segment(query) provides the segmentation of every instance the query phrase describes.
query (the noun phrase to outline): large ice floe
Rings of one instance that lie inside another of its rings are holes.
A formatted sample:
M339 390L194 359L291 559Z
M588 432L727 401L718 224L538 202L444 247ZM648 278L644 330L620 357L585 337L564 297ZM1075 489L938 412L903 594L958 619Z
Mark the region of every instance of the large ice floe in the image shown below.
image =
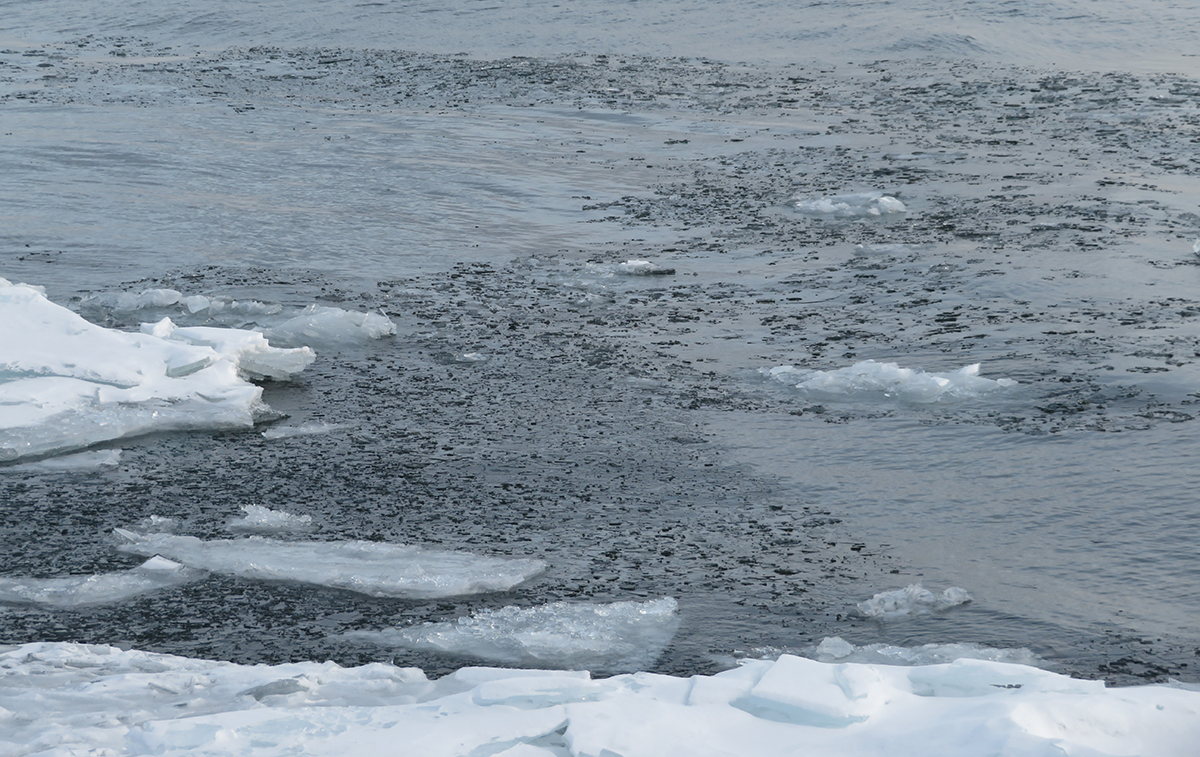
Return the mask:
M204 571L188 568L178 563L156 556L135 568L120 572L52 578L28 578L0 577L0 603L30 605L59 609L117 602L145 593L198 580L206 575Z
M972 598L966 590L958 587L947 588L940 594L935 594L919 584L911 584L901 589L875 594L872 598L856 604L857 609L864 617L884 619L888 619L943 610L970 602Z
M508 590L545 571L544 561L526 558L495 558L454 551L434 550L399 544L359 541L282 541L256 536L237 539L209 540L166 533L144 533L116 528L120 550L146 556L160 555L195 568L260 580L295 582L345 589L376 597L429 598L470 595Z
M907 213L907 207L897 198L886 195L880 190L860 193L827 196L816 198L794 200L794 205L798 211L807 215L841 218L863 217L868 218Z
M829 371L823 371L799 368L791 365L760 369L760 373L769 379L793 386L806 395L819 399L837 400L886 399L918 404L925 404L977 398L1018 385L1015 380L1003 378L994 380L980 377L980 364L972 364L950 373L928 373L919 369L902 368L896 363L880 362L865 360L846 368Z
M627 672L651 667L674 636L679 624L676 601L670 597L642 602L627 601L603 604L557 602L533 608L504 607L498 610L480 612L455 622L429 623L405 628L353 632L347 635L383 644L419 650L454 654L490 661L528 666L599 670L607 672Z
M822 662L786 655L774 661L753 660L717 675L682 678L638 672L597 680L585 672L466 668L431 682L420 670L377 663L355 668L313 662L247 666L99 646L41 642L0 649L0 755L159 755L163 757L323 755L453 757L704 757L710 755L760 757L1097 757L1101 755L1194 757L1200 738L1200 692L1163 685L1115 688L1021 665L975 660L917 667Z
M158 431L249 427L264 410L260 389L248 380L255 378L285 379L308 366L315 357L309 348L282 349L271 346L261 332L205 327L178 328L168 319L144 325L141 334L103 328L48 300L39 288L12 284L0 278L0 461L72 451L101 442Z

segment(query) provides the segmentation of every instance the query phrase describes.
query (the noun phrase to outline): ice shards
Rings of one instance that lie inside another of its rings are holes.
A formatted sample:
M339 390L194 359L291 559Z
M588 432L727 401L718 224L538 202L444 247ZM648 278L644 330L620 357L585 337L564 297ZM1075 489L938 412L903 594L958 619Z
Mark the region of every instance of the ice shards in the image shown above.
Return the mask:
M492 611L483 611L454 622L433 623L375 632L353 632L353 637L406 648L468 656L490 661L535 667L551 667L626 672L650 667L673 637L679 625L676 602L672 597L642 602L629 601L600 604L558 602L531 608L506 607Z
M116 534L125 541L118 549L142 555L161 555L195 568L260 580L298 582L348 590L376 597L413 598L438 598L508 590L545 571L546 563L535 559L485 557L463 552L433 550L398 544L360 541L281 541L255 536L239 539L205 541L194 537L160 533L145 534L118 528Z

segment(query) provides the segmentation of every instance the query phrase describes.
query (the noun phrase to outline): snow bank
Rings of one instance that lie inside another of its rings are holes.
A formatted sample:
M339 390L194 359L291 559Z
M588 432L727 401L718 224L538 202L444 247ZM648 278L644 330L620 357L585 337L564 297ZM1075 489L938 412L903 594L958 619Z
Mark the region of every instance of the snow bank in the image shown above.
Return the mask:
M228 524L228 529L236 531L289 532L310 530L313 526L312 515L296 515L283 511L270 509L260 505L246 505L241 508L245 516L231 520Z
M559 602L532 608L505 607L499 610L481 612L454 622L438 623L374 632L351 632L348 636L406 648L468 656L490 661L537 667L554 667L624 672L649 667L656 661L678 628L677 603L672 597L643 602L619 602L608 604L586 604Z
M0 461L65 452L105 441L158 431L251 426L263 409L260 389L247 381L247 377L285 378L307 366L314 357L310 349L284 350L272 347L260 333L244 330L207 328L177 329L168 319L144 327L143 333L129 333L102 328L49 301L38 288L0 281L0 403L6 410L0 417Z
M180 564L160 557L153 557L138 567L120 572L45 579L0 577L0 603L35 605L55 609L62 609L116 602L158 589L189 583L205 576L203 571L187 568ZM4 719L0 713L0 724Z
M381 314L349 311L338 308L310 305L297 316L266 330L266 335L271 339L284 344L315 346L369 341L395 334L396 326L389 318Z
M963 589L956 587L947 588L940 595L936 595L919 584L912 584L902 589L875 594L871 599L856 604L858 610L864 617L886 619L946 609L972 601L971 596Z
M798 211L808 215L843 218L858 217L877 217L904 213L908 210L901 201L880 191L828 196L813 199L796 199L794 204Z
M791 385L810 397L830 400L893 399L912 403L923 404L976 398L1017 385L1017 381L1010 379L987 379L979 376L980 364L969 365L949 374L927 373L918 369L902 368L895 363L879 363L873 360L865 360L846 368L830 371L800 369L790 365L760 370L761 374L772 380Z
M204 541L194 537L160 533L145 534L118 528L115 533L125 541L118 549L142 555L162 555L196 568L261 580L290 581L345 589L377 597L426 598L457 596L508 590L545 570L546 564L540 560L492 558L462 552L431 550L398 544L358 541L321 541L287 542L253 536L242 539Z
M587 673L466 668L433 682L417 669L378 664L346 669L329 662L246 666L95 646L41 642L0 650L0 754L101 754L183 756L381 755L548 757L657 757L706 755L902 757L931 755L1033 757L1069 754L1192 757L1200 737L1200 693L1161 685L1111 689L1096 681L1082 681L1025 666L975 660L920 667L824 663L787 655L775 661L752 661L718 675L684 678L638 673L593 681Z

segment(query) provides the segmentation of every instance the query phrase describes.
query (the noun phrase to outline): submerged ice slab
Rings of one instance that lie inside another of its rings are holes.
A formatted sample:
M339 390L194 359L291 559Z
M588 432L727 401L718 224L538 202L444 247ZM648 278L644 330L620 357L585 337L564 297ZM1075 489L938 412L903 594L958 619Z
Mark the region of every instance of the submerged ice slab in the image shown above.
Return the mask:
M876 594L870 599L856 604L858 610L864 617L888 619L946 609L972 601L971 597L965 590L958 587L951 587L936 595L919 584L911 584L905 588Z
M52 578L26 578L0 577L0 603L33 605L55 609L65 609L88 605L113 603L158 589L189 583L204 577L205 571L188 568L178 563L156 556L135 568L121 572Z
M829 400L892 399L919 404L925 404L975 398L1017 385L1013 379L989 379L979 376L980 364L971 364L951 373L928 373L918 369L902 368L896 363L880 363L873 360L865 360L846 368L830 371L806 370L789 365L760 370L761 374L772 380L791 385L808 396Z
M265 331L269 338L285 344L316 346L370 341L397 333L395 325L386 315L343 310L339 308L310 305L299 315Z
M807 215L843 218L860 217L878 217L904 213L908 210L901 201L880 191L873 191L861 193L827 196L811 199L796 199L794 203L797 210Z
M686 678L637 673L593 681L586 673L468 668L432 682L418 669L376 664L353 668L315 662L247 666L97 646L43 643L0 649L0 754L212 755L271 757L293 754L377 756L400 753L433 757L477 755L662 757L668 755L919 757L1048 757L1062 754L1192 757L1200 740L1200 692L1165 686L1106 688L1102 682L1077 680L1028 666L976 660L917 667L821 662L785 655L775 661L755 660L717 675Z
M90 471L117 467L120 463L122 453L119 449L84 451L83 452L0 468L0 473L8 472L13 473L25 472L46 473L64 473Z
M245 515L241 518L231 520L228 524L228 529L236 531L278 532L286 532L305 531L313 528L313 520L311 515L296 515L285 511L275 510L259 505L246 505L241 508Z
M308 365L313 356L310 350L283 350L270 346L262 335L252 331L208 328L177 329L168 319L145 328L142 334L105 329L48 300L39 289L0 280L0 407L0 460L51 454L87 447L96 443L158 431L248 427L264 409L260 389L247 381L245 376L285 378Z
M846 662L912 666L950 663L960 659L975 659L1035 666L1040 667L1041 658L1029 649L1021 648L995 648L972 644L929 644L907 647L879 643L857 646L837 637L827 637L820 644L803 650L803 656L823 662Z
M265 430L262 435L265 439L274 440L289 438L299 436L308 436L325 434L350 427L346 424L340 424L320 422L310 422L296 426L273 426Z
M508 590L544 571L547 565L540 560L485 557L463 552L422 549L414 546L362 541L309 541L287 542L254 536L241 539L203 541L194 537L160 533L142 533L116 528L117 535L125 541L119 549L141 555L161 555L195 568L260 580L291 581L350 590L376 597L427 598L458 596Z
M624 601L607 604L588 604L557 602L533 608L506 607L499 610L480 612L455 622L431 623L406 628L369 632L352 632L351 636L398 647L468 656L490 661L537 667L556 667L611 672L628 672L651 666L674 636L679 624L676 601L671 597L643 602Z

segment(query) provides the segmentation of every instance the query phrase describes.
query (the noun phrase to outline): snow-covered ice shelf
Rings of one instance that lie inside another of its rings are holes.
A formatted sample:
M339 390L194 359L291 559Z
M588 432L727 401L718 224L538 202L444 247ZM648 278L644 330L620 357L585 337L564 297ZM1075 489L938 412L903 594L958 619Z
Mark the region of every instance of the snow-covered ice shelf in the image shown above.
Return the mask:
M374 755L549 757L656 757L718 755L833 757L978 756L1043 757L1117 755L1153 757L1193 757L1200 738L1200 692L1162 685L1114 688L1021 665L975 660L916 667L822 662L786 655L776 661L754 660L718 675L680 678L639 672L596 681L587 673L466 668L432 682L418 669L376 664L346 669L329 662L246 666L104 647L57 643L38 643L0 649L0 755L55 754L195 756Z

